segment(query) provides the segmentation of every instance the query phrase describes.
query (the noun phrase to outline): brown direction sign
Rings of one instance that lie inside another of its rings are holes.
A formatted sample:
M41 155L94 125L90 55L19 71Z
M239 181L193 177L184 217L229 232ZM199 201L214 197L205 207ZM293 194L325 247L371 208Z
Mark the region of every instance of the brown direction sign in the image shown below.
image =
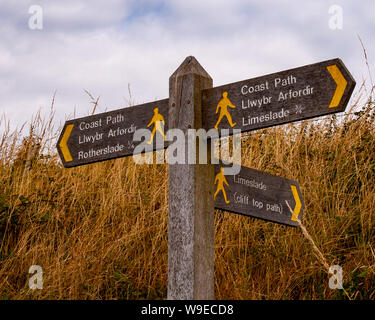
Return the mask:
M233 175L224 175L223 164L215 165L215 192L214 196L215 204L215 208L278 223L290 226L298 226L297 218L301 221L304 207L304 204L298 182L269 174L246 167L242 166L239 174Z
M221 129L240 129L244 132L315 117L344 111L355 86L355 81L343 63L339 58L326 61L238 82L204 90L202 96L202 105L204 109L204 124L206 131L212 128Z
M153 102L94 115L67 121L66 122L57 143L57 148L64 166L71 167L132 155L136 146L140 142L133 142L133 137L136 130L141 129L148 129L152 132L150 138L147 142L151 145L155 145L154 141L155 135L162 135L164 139L167 131L168 111L168 105L169 99L165 99ZM157 150L154 146L153 150Z

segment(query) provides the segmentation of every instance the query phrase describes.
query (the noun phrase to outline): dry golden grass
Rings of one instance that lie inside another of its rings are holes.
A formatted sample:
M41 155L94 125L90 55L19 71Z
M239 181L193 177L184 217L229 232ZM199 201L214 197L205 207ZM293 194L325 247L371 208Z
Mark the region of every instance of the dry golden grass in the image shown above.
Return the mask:
M135 165L130 157L69 169L63 169L57 157L55 147L57 130L52 127L52 116L45 122L38 116L33 120L29 136L22 139L19 132L10 133L3 119L2 124L3 135L0 146L0 299L165 299L167 287L167 246L168 174L166 165ZM375 299L375 159L374 104L371 91L362 110L337 120L335 116L325 117L323 121L307 121L259 131L242 137L242 165L295 180L300 183L306 206L303 223L330 265L337 264L343 267L345 293L341 290L329 290L327 271L314 254L311 244L298 229L219 211L215 215L215 297L221 299ZM29 268L33 263L43 267L44 289L32 291L28 288Z

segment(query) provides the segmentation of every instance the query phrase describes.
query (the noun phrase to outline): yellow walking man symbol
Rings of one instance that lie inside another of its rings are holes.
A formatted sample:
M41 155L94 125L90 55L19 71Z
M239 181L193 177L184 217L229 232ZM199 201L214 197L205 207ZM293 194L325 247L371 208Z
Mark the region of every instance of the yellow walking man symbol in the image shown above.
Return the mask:
M217 189L214 195L214 200L216 200L216 197L219 192L222 191L225 201L227 204L231 202L227 199L226 190L225 192L224 182L228 187L229 185L224 174L224 169L222 166L220 169L220 172L216 175L214 183L216 185L217 182Z
M217 106L216 113L217 114L220 108L220 112L218 120L216 124L215 125L215 129L218 130L218 125L225 115L231 127L234 127L236 124L236 122L232 123L232 118L227 108L228 106L231 108L236 108L236 106L232 104L228 97L228 92L226 91L224 91L222 95L223 97L219 102Z
M165 125L165 121L163 116L158 112L158 108L154 108L154 115L151 120L147 127L149 127L153 124L154 124L154 128L153 128L150 140L146 143L151 144L155 135L156 131L157 130L163 137L165 141L165 136L161 124L162 122L164 127Z

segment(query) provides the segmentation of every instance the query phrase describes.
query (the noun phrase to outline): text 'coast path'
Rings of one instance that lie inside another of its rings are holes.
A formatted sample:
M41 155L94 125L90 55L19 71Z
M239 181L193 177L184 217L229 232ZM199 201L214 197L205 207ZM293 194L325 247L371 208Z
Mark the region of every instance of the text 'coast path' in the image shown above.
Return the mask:
M204 126L207 131L212 128L221 129L240 129L244 132L334 113L344 111L355 85L355 81L340 59L330 60L297 68L208 89L203 91L202 104L204 111Z

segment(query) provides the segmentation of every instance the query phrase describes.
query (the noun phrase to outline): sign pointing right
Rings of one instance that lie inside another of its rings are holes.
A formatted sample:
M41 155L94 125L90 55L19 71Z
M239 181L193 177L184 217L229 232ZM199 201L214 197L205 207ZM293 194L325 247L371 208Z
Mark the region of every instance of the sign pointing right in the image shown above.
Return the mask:
M207 131L212 128L219 129L240 129L244 132L315 117L344 111L355 86L355 81L340 59L334 59L255 78L237 82L209 89L203 91L202 100L205 115L204 120L204 126Z
M215 192L214 196L215 204L215 208L282 224L296 227L298 224L297 219L302 220L304 205L298 182L242 166L239 174L233 175L224 175L223 165L215 165ZM286 202L289 202L290 210Z

